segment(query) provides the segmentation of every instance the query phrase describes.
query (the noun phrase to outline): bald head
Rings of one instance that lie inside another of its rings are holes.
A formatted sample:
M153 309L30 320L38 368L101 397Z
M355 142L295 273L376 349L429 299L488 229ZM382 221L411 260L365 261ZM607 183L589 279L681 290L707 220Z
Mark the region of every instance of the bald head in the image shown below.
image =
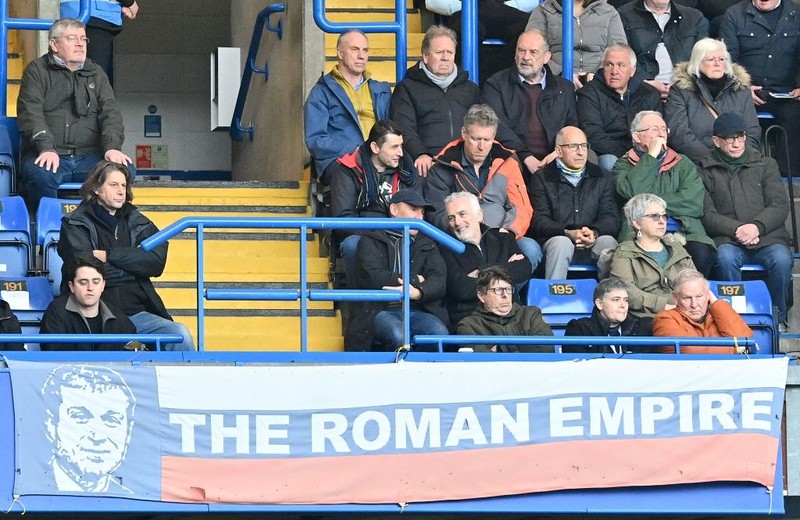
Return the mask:
M572 126L566 126L559 131L556 137L556 149L557 155L561 160L564 165L571 169L579 170L584 168L586 164L588 156L588 145L585 133L579 128Z

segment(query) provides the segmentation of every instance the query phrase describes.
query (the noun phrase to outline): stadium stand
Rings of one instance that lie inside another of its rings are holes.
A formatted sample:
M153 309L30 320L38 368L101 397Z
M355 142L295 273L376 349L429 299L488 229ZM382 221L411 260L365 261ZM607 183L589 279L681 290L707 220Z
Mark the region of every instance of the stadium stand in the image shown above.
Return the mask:
M51 285L52 294L57 297L60 293L60 287L62 275L61 270L63 262L56 250L60 234L62 216L74 210L77 206L77 202L73 200L44 197L40 202L36 216L36 235L41 261L42 274L46 277Z
M0 198L0 276L23 277L28 275L30 264L31 252L30 221L27 208L21 196L11 196Z
M40 276L35 277L0 277L0 295L10 306L12 311L17 317L22 327L23 334L34 334L39 332L39 328L43 314L53 299L53 295L47 279ZM27 350L39 350L39 345L35 343L26 343Z
M549 324L556 335L563 335L567 324L571 319L591 316L593 306L593 291L597 284L597 280L590 278L582 279L551 280L534 278L529 281L527 296L525 304L539 307L542 311L545 321Z

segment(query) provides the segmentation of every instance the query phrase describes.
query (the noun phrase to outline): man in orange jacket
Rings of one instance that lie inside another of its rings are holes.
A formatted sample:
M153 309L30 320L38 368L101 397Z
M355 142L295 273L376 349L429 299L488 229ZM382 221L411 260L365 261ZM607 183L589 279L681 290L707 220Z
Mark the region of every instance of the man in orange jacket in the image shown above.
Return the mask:
M653 320L653 336L736 337L753 337L753 332L727 301L719 299L710 289L708 282L700 272L693 269L685 269L678 274L672 282L672 289L675 307L658 313ZM718 353L733 354L740 350L736 347L710 347L690 346L681 348L681 353ZM667 352L673 352L672 347Z

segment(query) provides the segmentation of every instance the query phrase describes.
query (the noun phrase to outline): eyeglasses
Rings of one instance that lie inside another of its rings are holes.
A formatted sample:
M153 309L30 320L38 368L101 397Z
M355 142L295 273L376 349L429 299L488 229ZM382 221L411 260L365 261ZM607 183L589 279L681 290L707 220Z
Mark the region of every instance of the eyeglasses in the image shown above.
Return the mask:
M635 131L638 133L644 133L648 132L653 133L664 133L668 134L670 133L670 129L666 126L652 126L654 127L645 128Z
M723 57L710 57L708 58L703 59L704 62L709 63L725 63L727 58Z
M583 142L585 143L571 143L558 145L559 147L566 148L573 152L580 150L579 149L584 151L588 149L588 143Z
M654 222L658 222L662 220L667 221L668 217L667 213L649 213L651 214L646 214L642 215L643 218L646 217L650 219Z
M487 293L491 292L498 296L502 296L504 294L510 295L514 293L514 286L507 286L505 287L495 287L487 289Z
M745 142L747 135L746 133L741 133L730 136L726 137L722 137L718 136L717 137L722 140L729 145L733 144L736 142Z
M52 39L63 39L72 44L76 43L78 41L83 42L81 43L88 44L91 40L87 37L80 37L73 35L69 35L71 36L60 36Z

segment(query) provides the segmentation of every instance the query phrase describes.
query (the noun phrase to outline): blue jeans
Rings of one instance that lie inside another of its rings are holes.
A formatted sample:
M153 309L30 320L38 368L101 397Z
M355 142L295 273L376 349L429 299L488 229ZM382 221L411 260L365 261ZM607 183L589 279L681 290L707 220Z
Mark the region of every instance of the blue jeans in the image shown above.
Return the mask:
M403 324L402 309L390 309L381 311L375 316L374 323L375 338L382 343L385 350L395 350L403 345ZM410 337L423 334L432 335L448 335L449 331L447 327L441 320L431 313L411 309L410 314ZM439 351L435 345L427 345L421 348L415 347L415 350L432 351Z
M532 267L532 274L536 269L542 260L543 254L540 245L534 239L527 237L522 237L517 239L517 244L522 252L530 262Z
M611 172L615 164L618 159L618 157L612 154L603 154L598 156L598 166L606 172Z
M182 343L162 343L163 350L172 351L180 351L195 350L195 346L189 329L184 325L145 311L143 311L129 317L136 327L137 333L148 334L179 334L184 337Z
M347 288L356 288L357 264L356 260L357 254L357 247L361 236L357 234L347 236L344 240L341 240L339 247L341 256L343 260L346 279L347 279Z
M775 318L778 323L787 321L788 304L793 264L792 253L788 247L782 244L774 244L755 250L750 250L734 244L723 244L718 247L714 272L718 279L724 281L738 281L742 279L741 266L746 263L757 263L763 265L766 269L766 282L773 304L777 311Z

